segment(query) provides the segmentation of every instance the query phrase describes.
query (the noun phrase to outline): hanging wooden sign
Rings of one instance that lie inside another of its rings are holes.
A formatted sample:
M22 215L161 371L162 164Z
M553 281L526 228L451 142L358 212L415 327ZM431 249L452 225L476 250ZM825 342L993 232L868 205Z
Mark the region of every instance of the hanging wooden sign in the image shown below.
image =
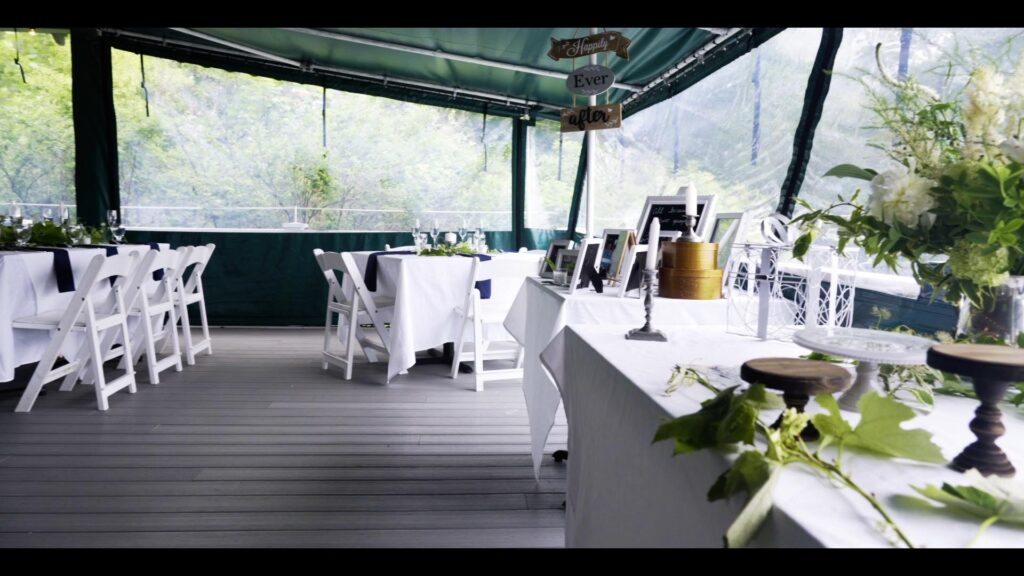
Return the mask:
M628 48L632 41L618 32L605 32L580 38L568 39L560 39L551 38L552 47L547 55L556 61L563 58L574 58L607 51L614 51L619 57L629 60Z
M610 89L615 80L614 72L610 68L599 65L588 65L577 69L568 75L566 81L566 85L570 92L579 95L587 96L600 94Z
M621 127L622 105L617 103L604 105L561 109L561 132L589 131Z

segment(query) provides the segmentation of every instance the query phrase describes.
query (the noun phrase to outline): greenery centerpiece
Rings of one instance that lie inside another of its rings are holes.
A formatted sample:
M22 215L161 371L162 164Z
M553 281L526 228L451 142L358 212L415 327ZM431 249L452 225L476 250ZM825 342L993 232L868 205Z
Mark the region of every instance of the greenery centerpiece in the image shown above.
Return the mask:
M464 243L455 244L439 243L436 247L420 251L418 255L425 256L442 256L465 255L472 255L477 253L469 244L464 242Z
M930 286L948 302L962 305L961 329L971 333L991 333L1013 342L1021 327L1006 331L996 316L1012 316L1002 300L1009 285L1019 300L1024 284L1024 260L1020 239L1024 218L1024 138L1024 58L1009 77L1001 75L990 64L973 69L963 99L943 99L911 77L903 82L888 77L880 63L882 92L868 86L872 110L890 139L880 146L900 167L881 172L848 164L837 165L825 175L869 180L872 194L862 203L859 189L849 198L817 211L801 200L808 212L793 220L804 230L793 251L802 258L817 235L822 221L837 226L840 253L852 241L878 264L885 263L895 270L900 256L908 261L917 282Z

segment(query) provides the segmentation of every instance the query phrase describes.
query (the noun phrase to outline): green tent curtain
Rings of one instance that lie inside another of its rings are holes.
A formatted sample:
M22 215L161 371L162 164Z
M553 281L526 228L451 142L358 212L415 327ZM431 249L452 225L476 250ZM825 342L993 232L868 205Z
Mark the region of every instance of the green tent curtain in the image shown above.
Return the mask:
M75 179L78 217L84 223L95 226L106 222L106 211L120 209L116 122L113 97L110 47L100 41L94 29L71 29L71 36L73 125L75 136Z

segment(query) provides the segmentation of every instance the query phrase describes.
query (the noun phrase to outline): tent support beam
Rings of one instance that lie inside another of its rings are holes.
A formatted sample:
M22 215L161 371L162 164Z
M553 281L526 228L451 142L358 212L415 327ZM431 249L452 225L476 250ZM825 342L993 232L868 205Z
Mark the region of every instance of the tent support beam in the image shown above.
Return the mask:
M567 73L528 66L518 65L476 57L465 56L442 51L416 47L398 43L364 38L347 34L328 31L311 28L286 28L290 30L316 36L342 41L443 59L468 63L540 76L549 77L565 80ZM610 88L626 90L632 92L637 92L642 88L636 85L614 82Z
M383 85L388 84L412 90L426 91L451 95L453 91L452 87L438 84L370 73L348 69L314 64L304 67L298 62L278 58L274 59L265 58L259 54L239 49L229 49L143 34L119 29L101 28L103 35L120 36L150 42L158 46L172 46L209 54L227 54L249 58L255 57L265 63L272 62L312 73L331 75L344 78L376 82ZM458 89L458 95L506 106L513 105L525 108L544 108L554 111L560 110L563 106L546 102L529 100L476 90Z
M513 119L512 130L512 217L513 249L517 251L519 247L525 246L525 213L527 141L529 121L519 118Z
M589 161L588 152L589 147L588 143L593 132L584 132L584 134L577 171L567 225L567 239L575 239L584 184L588 170Z

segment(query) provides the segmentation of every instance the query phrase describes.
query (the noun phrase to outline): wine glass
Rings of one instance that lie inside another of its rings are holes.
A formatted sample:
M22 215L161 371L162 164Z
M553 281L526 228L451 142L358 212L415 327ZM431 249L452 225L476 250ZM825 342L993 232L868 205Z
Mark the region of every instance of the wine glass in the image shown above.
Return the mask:
M119 220L118 212L115 210L107 210L107 223L109 228L111 229L115 228L118 224Z
M115 244L121 244L123 240L126 233L126 229L122 223L118 223L111 231Z
M45 207L43 211L43 222L53 222L53 209L49 207Z
M85 228L80 224L75 224L69 227L68 232L73 245L81 245L83 242L85 234Z
M22 218L20 217L16 219L16 229L17 233L16 242L19 247L27 246L32 237L32 220L27 218Z
M466 239L467 233L467 228L464 220L460 225L457 232L458 236L458 239L460 243Z
M435 222L431 229L430 235L431 237L432 243L435 247L437 244L437 238L440 232L436 219Z

